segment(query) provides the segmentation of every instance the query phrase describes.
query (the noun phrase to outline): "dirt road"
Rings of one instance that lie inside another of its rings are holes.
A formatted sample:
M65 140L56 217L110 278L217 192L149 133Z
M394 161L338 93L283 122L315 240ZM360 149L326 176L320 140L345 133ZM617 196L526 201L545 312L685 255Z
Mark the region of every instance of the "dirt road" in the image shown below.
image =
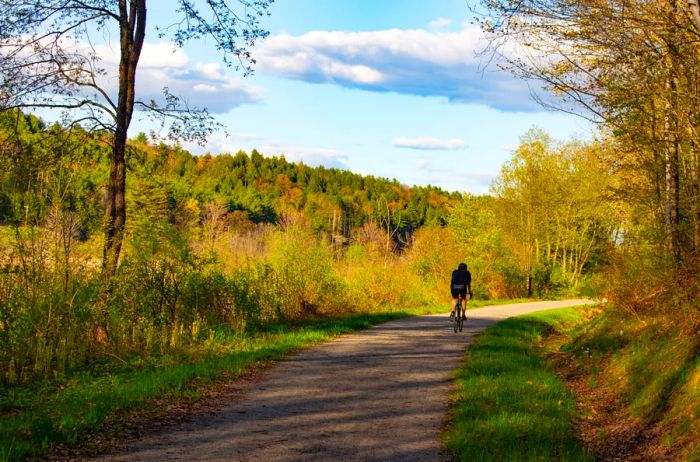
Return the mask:
M494 323L507 317L552 308L584 304L587 299L494 306L470 311L462 334L454 334L446 315L425 316L389 322L304 351L270 368L254 380L242 383L239 394L214 412L193 417L190 421L129 443L120 453L104 455L99 460L122 461L162 461L183 460L238 461L437 461L449 459L440 442L439 433L445 417L452 380L452 371L458 367L465 348L477 333Z

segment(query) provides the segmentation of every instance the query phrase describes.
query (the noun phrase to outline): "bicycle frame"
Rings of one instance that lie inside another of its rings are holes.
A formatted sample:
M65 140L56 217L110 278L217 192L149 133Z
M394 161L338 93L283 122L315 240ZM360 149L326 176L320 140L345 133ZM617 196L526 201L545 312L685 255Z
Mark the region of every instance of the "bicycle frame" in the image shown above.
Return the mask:
M463 305L464 300L461 294L458 294L457 303L455 309L456 314L454 322L454 332L462 331L463 327L463 315L465 308Z

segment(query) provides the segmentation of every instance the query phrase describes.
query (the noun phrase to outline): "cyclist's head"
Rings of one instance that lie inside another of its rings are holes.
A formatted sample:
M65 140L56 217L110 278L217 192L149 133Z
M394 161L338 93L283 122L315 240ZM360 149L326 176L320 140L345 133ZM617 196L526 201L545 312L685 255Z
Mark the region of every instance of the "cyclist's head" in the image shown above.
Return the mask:
M460 270L467 270L467 266L466 264L462 262L463 263L459 263L458 268Z

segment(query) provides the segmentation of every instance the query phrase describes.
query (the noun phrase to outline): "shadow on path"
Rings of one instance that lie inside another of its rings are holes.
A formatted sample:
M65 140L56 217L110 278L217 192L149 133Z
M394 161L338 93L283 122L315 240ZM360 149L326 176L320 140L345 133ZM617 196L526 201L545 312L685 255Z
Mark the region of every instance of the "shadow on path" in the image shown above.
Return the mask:
M342 459L368 461L436 461L448 459L439 438L453 376L467 346L476 334L492 324L509 316L551 308L581 304L586 300L556 302L541 302L490 307L469 311L463 333L454 333L447 315L424 316L388 322L304 351L271 367L254 380L241 384L241 395L220 403L220 408L213 413L197 415L188 421L125 444L118 453L102 455L98 460L131 461L188 460L226 461L336 461Z

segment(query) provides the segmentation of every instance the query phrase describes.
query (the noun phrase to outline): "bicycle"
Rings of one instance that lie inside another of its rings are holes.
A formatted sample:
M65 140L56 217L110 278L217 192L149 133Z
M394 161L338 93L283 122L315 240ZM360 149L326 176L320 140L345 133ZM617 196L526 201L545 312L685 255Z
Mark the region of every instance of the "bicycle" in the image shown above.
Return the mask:
M455 333L463 331L464 317L462 311L462 296L461 292L458 296L457 304L455 309L456 315L454 319L454 331Z

